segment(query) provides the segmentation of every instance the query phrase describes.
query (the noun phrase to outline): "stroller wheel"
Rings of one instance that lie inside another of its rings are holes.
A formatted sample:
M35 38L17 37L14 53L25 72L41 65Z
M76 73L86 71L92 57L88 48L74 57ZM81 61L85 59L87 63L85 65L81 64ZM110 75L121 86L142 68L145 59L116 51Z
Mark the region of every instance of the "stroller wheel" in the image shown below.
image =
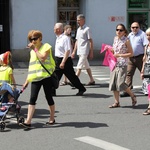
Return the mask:
M23 116L20 116L18 119L18 124L23 123L24 123L25 120Z
M3 131L4 131L4 130L6 126L5 122L3 121L1 122L0 123L0 130Z

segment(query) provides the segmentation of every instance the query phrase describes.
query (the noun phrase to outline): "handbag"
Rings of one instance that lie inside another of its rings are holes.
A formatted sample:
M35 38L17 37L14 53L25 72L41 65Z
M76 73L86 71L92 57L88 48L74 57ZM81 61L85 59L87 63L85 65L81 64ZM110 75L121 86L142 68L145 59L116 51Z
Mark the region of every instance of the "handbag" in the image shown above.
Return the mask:
M143 76L145 78L150 78L150 64L149 63L145 63L144 67Z
M51 77L52 81L52 85L54 89L57 89L59 86L59 81L58 77L54 71L52 74L48 71L48 70L42 63L39 59L38 59L41 65L47 72Z

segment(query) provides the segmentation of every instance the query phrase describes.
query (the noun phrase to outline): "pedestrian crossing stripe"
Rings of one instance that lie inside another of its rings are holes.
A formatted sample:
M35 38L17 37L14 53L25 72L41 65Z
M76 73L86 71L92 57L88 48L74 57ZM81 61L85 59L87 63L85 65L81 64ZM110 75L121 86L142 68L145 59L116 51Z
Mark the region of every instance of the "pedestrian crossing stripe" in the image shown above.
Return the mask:
M84 137L75 138L75 140L79 140L78 141L86 143L102 149L107 150L131 150L124 147L122 147L118 145L112 143L99 139L88 136L84 136Z

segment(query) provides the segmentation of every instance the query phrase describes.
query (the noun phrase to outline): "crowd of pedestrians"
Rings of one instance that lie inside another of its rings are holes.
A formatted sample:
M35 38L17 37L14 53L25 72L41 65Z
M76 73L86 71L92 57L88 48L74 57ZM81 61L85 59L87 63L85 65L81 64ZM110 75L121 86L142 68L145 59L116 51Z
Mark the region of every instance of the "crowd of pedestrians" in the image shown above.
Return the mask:
M22 123L19 124L26 128L31 128L31 122L35 109L36 103L41 86L43 86L50 113L50 117L46 125L53 125L55 122L54 113L55 115L55 103L53 97L53 93L56 93L56 89L53 88L51 75L45 70L41 64L43 64L48 71L52 74L55 72L59 80L59 82L64 74L64 81L59 85L65 85L69 83L73 86L78 90L75 96L82 96L86 90L85 86L82 83L79 78L82 69L86 70L90 80L86 85L95 85L95 83L90 66L88 59L93 59L93 42L90 29L85 23L85 16L81 14L77 16L77 22L79 26L77 30L76 37L76 41L74 44L71 39L71 26L67 25L64 27L63 23L57 22L54 26L54 32L56 36L54 60L52 53L52 48L50 44L42 42L42 32L38 30L33 30L29 31L28 36L28 40L29 42L28 47L31 51L30 52L30 59L27 78L24 84L23 83L23 88L27 88L28 84L31 83L31 92L29 102L27 115L27 119ZM150 84L150 78L144 78L143 75L145 63L150 63L150 28L146 29L146 33L140 29L140 26L138 22L133 22L131 25L131 32L128 34L126 27L122 24L118 24L116 27L116 33L111 51L116 59L116 65L114 69L110 72L110 77L109 90L113 92L114 98L114 103L108 107L113 108L120 107L120 97L129 96L131 97L132 106L134 107L137 103L136 95L132 92L133 84L133 79L136 68L140 71L141 77L143 81L143 85L142 87L144 94L148 94L148 88ZM15 80L13 74L13 68L11 60L11 54L12 53L8 52L0 55L0 70L4 75L0 77L0 81L8 80L8 83L16 85ZM76 51L79 58L77 65L77 72L74 71L72 59L75 57ZM150 95L149 98L149 104L147 109L142 115L150 115ZM123 93L120 94L121 90ZM8 68L6 73L6 68Z

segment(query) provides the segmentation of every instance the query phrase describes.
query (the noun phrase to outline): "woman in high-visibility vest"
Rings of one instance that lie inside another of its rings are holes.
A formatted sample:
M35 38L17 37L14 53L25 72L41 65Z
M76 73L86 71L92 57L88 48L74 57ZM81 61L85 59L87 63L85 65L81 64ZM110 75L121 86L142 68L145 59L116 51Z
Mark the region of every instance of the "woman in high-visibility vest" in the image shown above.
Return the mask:
M51 74L54 72L55 68L55 62L52 56L52 46L47 43L43 44L42 41L42 33L38 30L30 30L28 34L28 39L30 43L29 42L28 47L31 49L30 54L30 59L28 71L28 75L26 80L23 86L25 89L28 85L30 81L31 83L31 94L28 107L28 111L27 118L24 123L20 123L20 125L26 128L30 128L31 126L31 122L35 109L36 102L38 97L38 94L40 90L41 86L43 86L44 91L47 102L49 106L50 114L50 118L48 122L45 123L48 125L53 125L55 122L54 116L55 110L55 106L54 101L52 95L52 81L51 77L48 73L42 66L39 61L40 60L45 67Z
M11 84L13 84L14 89L16 86L15 77L14 79L13 70L14 68L12 64L12 57L10 51L8 51L0 55L0 85L4 82Z

